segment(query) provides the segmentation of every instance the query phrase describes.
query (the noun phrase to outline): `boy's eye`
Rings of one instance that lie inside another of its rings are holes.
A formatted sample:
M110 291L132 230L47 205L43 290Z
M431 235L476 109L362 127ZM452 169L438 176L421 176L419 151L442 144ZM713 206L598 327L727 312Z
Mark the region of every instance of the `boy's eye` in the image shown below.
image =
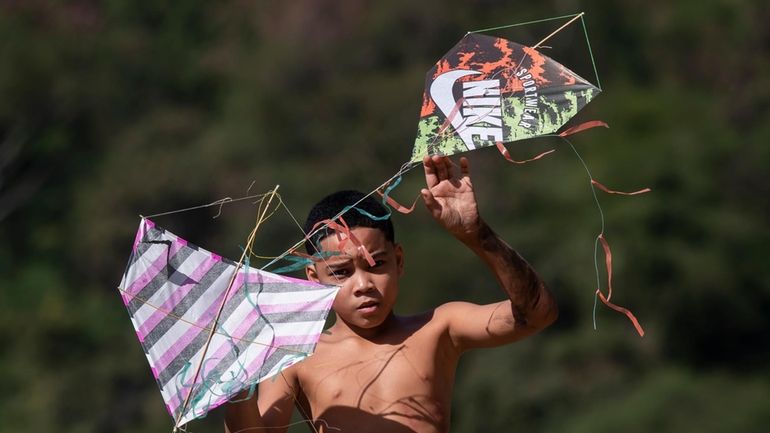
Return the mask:
M348 270L346 269L330 269L329 272L331 276L339 278L346 278L349 274Z

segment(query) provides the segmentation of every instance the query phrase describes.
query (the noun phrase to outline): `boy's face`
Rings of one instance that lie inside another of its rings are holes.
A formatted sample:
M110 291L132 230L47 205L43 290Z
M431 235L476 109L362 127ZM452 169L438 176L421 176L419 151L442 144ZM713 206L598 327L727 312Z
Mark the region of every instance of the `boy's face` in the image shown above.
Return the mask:
M381 230L367 227L351 228L352 233L370 253L375 262L375 266L370 266L363 254L348 240L341 251L339 247L339 241L335 235L328 236L320 242L322 251L340 252L313 265L306 268L307 276L310 280L327 284L335 284L341 286L333 304L333 308L338 317L352 328L370 329L381 325L392 311L398 292L398 281L403 272L403 252L401 246L388 241Z

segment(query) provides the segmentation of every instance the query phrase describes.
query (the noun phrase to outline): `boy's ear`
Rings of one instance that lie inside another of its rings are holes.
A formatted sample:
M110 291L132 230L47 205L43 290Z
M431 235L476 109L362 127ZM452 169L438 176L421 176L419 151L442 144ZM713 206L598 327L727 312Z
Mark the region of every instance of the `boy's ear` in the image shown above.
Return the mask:
M307 279L310 281L318 283L320 282L315 265L316 264L311 264L305 267L306 275Z
M395 246L395 250L396 260L398 271L398 275L399 277L403 276L404 270L404 251L401 245L400 244L396 244Z

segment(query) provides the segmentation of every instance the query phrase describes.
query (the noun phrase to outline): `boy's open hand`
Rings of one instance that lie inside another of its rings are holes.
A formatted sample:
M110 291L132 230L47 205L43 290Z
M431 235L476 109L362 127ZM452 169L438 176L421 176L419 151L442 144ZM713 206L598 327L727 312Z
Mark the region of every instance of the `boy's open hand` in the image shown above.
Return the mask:
M421 190L422 197L428 209L436 220L446 229L460 240L464 240L477 233L481 225L475 196L469 172L469 163L466 157L460 158L460 174L457 173L457 168L448 156L425 156L423 163L427 188Z

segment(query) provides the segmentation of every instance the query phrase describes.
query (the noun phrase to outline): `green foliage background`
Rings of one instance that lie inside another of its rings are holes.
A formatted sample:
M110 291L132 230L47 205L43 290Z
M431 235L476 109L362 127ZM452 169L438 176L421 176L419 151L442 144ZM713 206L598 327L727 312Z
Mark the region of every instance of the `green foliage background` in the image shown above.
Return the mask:
M555 146L556 154L526 166L510 166L490 149L470 154L483 216L540 271L560 300L561 320L542 334L512 346L469 354L461 364L454 396L452 432L762 432L770 426L770 199L770 43L770 12L766 2L731 0L636 1L558 0L536 2L401 0L374 3L345 0L262 2L245 0L168 2L11 0L0 2L0 412L0 432L145 432L170 430L172 426L116 289L141 215L241 196L278 185L288 207L301 219L315 199L337 188L374 189L411 156L426 70L468 30L584 11L604 92L577 117L606 120L612 129L584 132L573 139L597 179L618 190L652 186L654 193L634 198L602 196L615 262L615 301L634 310L648 333L640 340L624 317L600 307L594 332L591 315L595 285L592 253L599 222L584 170L569 149L549 138L512 143L511 153L522 158ZM398 312L408 314L454 299L490 302L501 295L481 263L432 223L425 212L395 217L399 237L408 255ZM254 219L254 206L233 204L215 220L216 208L158 218L157 223L200 245L235 258ZM585 77L594 76L581 28L574 25L550 41L550 55ZM257 240L257 251L275 255L300 238L288 215L277 214ZM531 45L556 27L551 23L499 31L498 35ZM416 195L422 179L415 170L395 193L404 203ZM222 413L191 423L192 431L219 431Z

